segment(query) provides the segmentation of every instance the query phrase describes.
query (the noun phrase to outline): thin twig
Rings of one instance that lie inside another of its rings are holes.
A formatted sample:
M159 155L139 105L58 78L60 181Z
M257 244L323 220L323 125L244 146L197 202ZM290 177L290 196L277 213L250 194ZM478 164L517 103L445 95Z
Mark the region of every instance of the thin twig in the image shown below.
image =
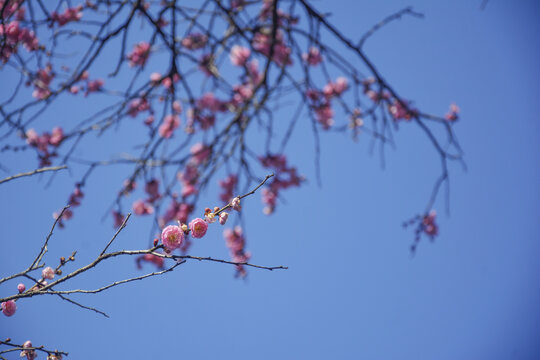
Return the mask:
M29 176L40 173L51 171L56 171L64 169L68 169L66 165L61 165L63 166L49 167L45 167L33 170L33 171L26 172L13 175L7 177L1 180L0 179L0 184L19 178Z

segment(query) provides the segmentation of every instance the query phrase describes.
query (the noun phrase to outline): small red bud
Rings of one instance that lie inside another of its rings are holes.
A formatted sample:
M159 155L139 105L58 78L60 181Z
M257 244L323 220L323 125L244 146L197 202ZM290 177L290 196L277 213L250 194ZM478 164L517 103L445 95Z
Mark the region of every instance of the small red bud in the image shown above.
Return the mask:
M158 245L158 240L159 242L158 238L155 238L153 241L153 245L154 247Z

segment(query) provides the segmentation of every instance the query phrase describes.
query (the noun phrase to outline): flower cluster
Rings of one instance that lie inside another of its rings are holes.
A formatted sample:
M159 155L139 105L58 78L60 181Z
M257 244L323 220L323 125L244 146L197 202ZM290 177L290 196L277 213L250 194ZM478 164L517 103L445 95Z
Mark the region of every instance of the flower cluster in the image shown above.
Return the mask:
M52 67L49 63L45 68L38 70L33 80L34 90L32 94L33 97L42 100L47 98L51 95L50 84L53 79L55 75L52 71Z
M323 87L322 91L314 89L308 89L306 92L306 96L309 102L310 107L314 113L317 122L322 125L323 129L327 130L334 125L334 111L331 104L331 100L336 97L340 97L348 88L348 82L346 78L342 77L338 77L335 81L330 81Z
M34 349L30 349L28 348L33 348L33 346L30 340L28 340L23 344L23 348L26 350L22 350L20 354L20 357L26 357L27 360L34 360L36 357L37 359L37 354L35 350ZM60 354L60 358L61 360L61 356Z
M402 120L409 121L418 115L418 110L410 106L408 101L404 100L393 99L392 103L388 103L388 110L391 115L395 121Z
M238 263L243 263L248 262L251 256L251 253L245 251L245 245L246 241L241 227L237 226L232 229L225 229L223 233L226 244L229 250L232 261ZM246 271L242 265L236 265L237 275L243 277L247 275Z
M145 191L148 196L145 200L140 199L135 201L132 205L133 210L136 215L148 215L153 213L154 211L153 203L157 200L161 198L161 195L159 191L159 180L154 178L145 183Z
M406 222L402 225L405 227L416 225L414 242L411 246L411 252L414 253L415 252L422 235L423 234L427 235L432 242L438 234L439 228L435 221L436 219L436 210L432 210L422 216L417 215L417 216Z
M19 21L15 20L8 23L0 24L0 37L3 39L0 51L0 60L5 64L13 54L17 53L19 44L22 44L26 49L26 50L31 52L37 50L39 46L37 37L35 35L34 31L30 30L31 29L21 27ZM24 10L18 13L18 18L23 21L24 18ZM3 6L3 2L0 2L0 6ZM7 6L8 10L11 6Z
M56 156L56 149L61 143L64 139L64 133L61 127L56 127L52 129L51 133L45 132L40 135L32 128L26 131L25 135L27 144L36 149L38 153L39 163L40 167L47 166L52 164L51 158Z
M238 182L238 177L234 174L229 174L225 179L221 180L219 180L219 185L222 189L222 192L220 194L220 199L226 204L230 202L233 197L233 193Z
M206 35L199 33L193 33L183 38L181 42L182 46L190 50L197 50L203 48L206 44L208 39Z
M180 117L176 114L168 114L170 115L166 115L162 123L159 127L158 131L160 136L166 139L171 138L174 132L180 125L181 121L180 122Z
M156 268L161 269L165 268L164 267L164 258L160 256L152 254L145 254L136 258L136 265L138 269L142 269L142 262L145 262L153 264Z
M63 13L59 14L54 10L51 14L51 20L57 23L60 27L70 22L78 21L84 16L82 12L83 8L82 4L72 8L66 8Z
M449 122L453 122L457 121L459 117L458 114L460 111L459 107L454 103L453 102L450 106L449 110L445 115L445 119Z
M68 203L71 207L69 209L65 209L60 220L59 217L61 213L57 212L52 213L55 220L58 219L58 226L62 228L65 226L63 222L65 220L70 220L73 216L73 208L81 205L81 201L84 196L84 194L81 189L82 185L76 182L74 191L71 194L69 198Z
M258 157L263 167L273 169L275 175L269 187L262 189L262 202L266 205L262 212L268 215L274 212L279 194L280 191L291 187L298 187L304 179L297 174L296 168L287 166L287 160L285 156L281 154L270 155L270 154L264 157Z
M126 56L129 61L129 66L132 67L139 66L143 66L146 62L148 58L150 53L151 47L149 43L143 41L135 45L131 53Z
M318 48L312 47L310 47L307 53L302 53L302 58L308 65L315 66L321 63L322 61L322 57Z

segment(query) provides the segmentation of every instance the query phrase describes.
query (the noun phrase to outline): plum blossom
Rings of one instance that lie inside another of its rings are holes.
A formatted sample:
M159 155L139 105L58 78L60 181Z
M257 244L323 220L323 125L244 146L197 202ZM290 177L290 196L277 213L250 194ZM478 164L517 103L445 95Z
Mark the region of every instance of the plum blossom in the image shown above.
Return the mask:
M423 217L422 222L422 228L424 232L428 235L432 237L436 236L438 233L438 226L435 222L436 215L436 211L435 210L431 210L428 214Z
M395 121L402 120L409 121L418 114L418 110L411 108L408 102L404 100L399 101L395 98L392 103L388 105L388 109L390 114L391 114Z
M142 97L143 98L138 98L134 99L130 102L128 107L127 114L131 116L132 117L136 117L140 112L144 112L145 111L150 110L150 104L146 98Z
M42 277L43 279L47 279L51 280L53 279L55 275L55 271L54 269L50 267L47 267L42 270Z
M181 42L182 46L190 50L197 50L203 48L206 44L208 39L206 35L199 33L193 33L183 38Z
M243 66L246 64L247 60L251 54L251 53L250 49L239 45L234 45L231 49L230 54L229 56L232 64L236 66Z
M269 154L264 157L259 157L260 163L266 168L274 169L275 175L269 186L261 191L263 203L266 205L263 211L266 215L273 213L275 209L278 196L280 191L293 187L298 187L304 179L297 174L296 168L287 166L287 161L285 156L281 154L277 154L273 155Z
M26 289L25 285L23 283L19 283L17 287L19 293L23 293Z
M244 263L249 261L251 254L245 251L245 238L243 234L242 228L239 226L237 226L233 229L225 229L223 233L225 240L226 244L229 249L232 261L238 263ZM245 277L247 273L242 265L237 265L236 268L238 276Z
M195 165L199 165L205 163L209 158L211 154L211 148L208 146L204 144L200 143L196 143L190 148L190 152L192 156L191 160Z
M35 360L33 359L37 358L37 354L35 350L30 348L34 347L33 346L30 340L27 340L23 345L22 347L25 349L30 349L28 350L22 350L20 354L20 357L26 357L27 359L28 360Z
M322 57L320 53L319 49L318 49L314 47L310 47L307 53L303 53L302 55L302 59L308 64L312 66L316 66L322 62Z
M174 250L181 246L184 239L184 233L179 226L174 225L170 225L166 227L162 230L161 238L162 242L166 249L170 251Z
M191 231L192 237L197 238L201 238L206 234L208 227L208 223L202 219L200 218L195 218L189 223L189 227Z
M142 269L142 262L146 262L150 263L154 265L159 269L163 269L164 267L164 258L160 256L152 254L145 254L138 257L137 257L136 261L136 265L138 269Z
M134 213L137 215L148 215L153 213L154 209L152 205L146 203L142 200L137 200L132 205Z
M166 139L172 137L174 130L176 130L180 125L180 118L176 115L167 115L164 119L162 124L159 127L158 131L160 136Z
M113 224L114 228L118 228L123 224L125 217L121 213L117 211L113 211L112 213L113 217Z
M223 202L224 204L228 204L229 202L233 197L233 192L235 188L238 181L237 176L234 174L229 174L225 179L221 180L218 181L219 185L222 189L222 192L220 194L220 198Z
M0 304L1 308L4 315L9 317L15 314L17 308L16 304L14 300L9 300L5 302L3 302Z
M97 80L92 80L87 82L87 86L85 94L85 96L87 96L91 93L93 92L97 92L101 91L104 84L104 80L102 79L95 79Z
M457 121L459 117L458 114L460 111L459 107L454 103L453 102L450 106L449 112L445 114L445 119L449 122L453 122Z
M240 206L241 199L238 197L236 197L232 199L230 203L231 206L234 210L239 211L241 210L241 204Z
M55 11L51 12L51 17L52 21L58 23L59 26L63 26L69 22L78 21L82 18L83 12L82 14L83 5L78 5L77 7L67 8L63 13L59 14Z
M221 212L219 215L219 223L224 226L227 221L229 214L226 212Z
M54 77L54 73L52 73L52 69L51 65L47 65L46 67L37 71L35 78L33 82L34 86L34 90L32 94L33 97L42 100L47 98L51 95L51 91L49 87L51 82Z
M143 41L135 45L134 48L130 54L128 54L127 58L129 61L129 67L141 66L145 65L150 53L151 47L149 43Z

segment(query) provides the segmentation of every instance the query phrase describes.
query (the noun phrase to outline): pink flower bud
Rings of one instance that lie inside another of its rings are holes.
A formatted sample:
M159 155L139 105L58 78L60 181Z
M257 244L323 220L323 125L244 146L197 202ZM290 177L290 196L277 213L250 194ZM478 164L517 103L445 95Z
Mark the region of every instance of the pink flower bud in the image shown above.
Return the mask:
M222 225L224 225L226 222L228 218L229 214L226 212L222 212L219 216L219 223Z
M7 317L11 316L15 313L17 308L16 304L14 300L9 300L5 302L2 302L1 305L2 311Z
M239 211L241 210L240 202L240 198L239 197L235 197L231 202L231 205L234 210Z
M25 285L23 283L19 283L21 284L18 284L17 288L19 293L23 293L26 289Z

